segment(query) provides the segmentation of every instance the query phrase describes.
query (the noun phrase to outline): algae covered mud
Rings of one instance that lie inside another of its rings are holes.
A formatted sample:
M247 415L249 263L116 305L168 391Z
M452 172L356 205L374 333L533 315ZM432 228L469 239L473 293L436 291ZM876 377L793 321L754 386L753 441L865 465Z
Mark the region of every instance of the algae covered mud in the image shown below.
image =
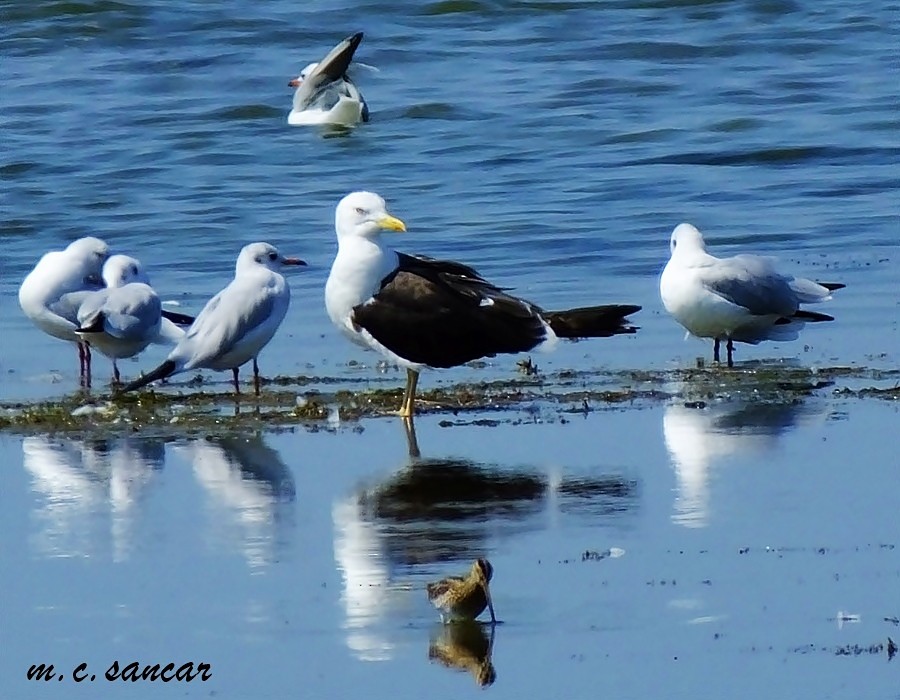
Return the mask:
M72 395L53 402L5 407L0 459L5 468L0 513L5 536L0 558L4 579L0 633L0 695L30 699L72 691L76 675L103 695L230 698L353 697L364 687L369 698L443 696L540 697L893 698L900 680L896 645L900 636L900 564L898 462L892 439L900 409L897 371L744 365L738 370L707 368L662 372L565 371L535 375L532 366L516 380L442 386L427 393L415 424L379 415L397 406L400 391L391 375L384 390L364 390L325 378L283 378L268 384L261 398L236 401L224 386L177 384L133 397ZM426 596L426 583L466 569L478 557L490 559L497 625L441 625ZM206 672L163 684L152 671L170 666ZM54 681L29 680L29 668L54 663ZM128 673L105 674L114 664Z
M742 401L774 404L795 402L818 391L835 395L900 399L900 370L851 367L804 368L787 364L745 363L736 369L708 368L651 371L565 370L543 374L530 358L519 362L522 378L453 384L423 391L421 411L456 415L490 412L495 420L518 420L523 411L533 419L552 420L571 413L586 413L618 406L680 401L693 408L704 408L707 402ZM230 391L208 390L199 374L195 379L138 394L76 392L56 400L29 402L0 402L0 429L29 432L165 429L171 433L255 429L325 422L330 425L371 416L387 415L399 405L401 389L354 389L345 377L278 377L267 381L267 388L258 396L236 395Z

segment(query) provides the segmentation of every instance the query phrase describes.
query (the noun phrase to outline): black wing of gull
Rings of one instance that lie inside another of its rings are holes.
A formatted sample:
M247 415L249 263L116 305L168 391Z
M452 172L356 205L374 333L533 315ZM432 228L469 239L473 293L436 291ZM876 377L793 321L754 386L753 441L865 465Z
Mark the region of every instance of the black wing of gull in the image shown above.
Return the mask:
M295 95L295 110L301 111L310 107L329 85L344 78L355 53L364 36L363 32L358 32L346 38L333 48L303 80Z
M398 356L409 361L433 367L446 368L484 357L529 351L547 339L547 324L560 338L603 337L637 331L624 317L639 310L639 305L612 305L548 312L525 300L514 296L484 279L473 268L457 262L431 259L399 253L399 266L382 281L380 290L368 301L353 309L353 322Z

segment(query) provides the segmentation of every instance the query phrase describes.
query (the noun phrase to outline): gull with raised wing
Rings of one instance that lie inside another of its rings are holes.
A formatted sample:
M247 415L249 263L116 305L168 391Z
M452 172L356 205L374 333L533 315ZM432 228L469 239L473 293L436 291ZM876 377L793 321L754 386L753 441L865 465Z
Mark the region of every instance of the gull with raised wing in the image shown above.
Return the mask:
M296 78L289 82L289 86L296 88L293 99L293 106L288 118L289 125L306 125L329 124L351 126L359 122L366 122L369 118L369 108L359 89L348 76L347 72L355 52L363 38L363 33L359 32L341 41L321 61L308 64Z
M275 247L267 243L259 242L245 246L238 255L234 280L208 302L166 360L156 369L123 387L122 391L131 391L157 380L194 369L232 370L235 393L239 393L239 367L252 359L253 365L255 394L259 395L260 383L257 356L272 338L283 320L290 303L290 288L283 276L277 270L283 265L306 265L302 260L281 256Z
M755 344L767 340L784 341L796 339L805 323L835 320L831 316L801 309L801 304L829 301L832 292L845 286L838 283L818 283L807 279L779 273L772 258L746 254L725 258L718 258L707 253L703 236L692 224L682 223L673 230L670 240L671 257L660 278L660 295L666 309L692 336L714 339L714 361L720 362L720 342L726 342L727 366L733 367L734 341Z

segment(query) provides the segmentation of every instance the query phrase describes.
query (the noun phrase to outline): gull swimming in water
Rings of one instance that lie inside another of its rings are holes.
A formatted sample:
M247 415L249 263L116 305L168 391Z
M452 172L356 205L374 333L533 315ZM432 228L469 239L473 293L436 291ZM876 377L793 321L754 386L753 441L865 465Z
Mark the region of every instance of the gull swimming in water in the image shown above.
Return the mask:
M349 126L369 120L369 109L359 89L347 75L347 71L356 50L363 38L363 32L358 32L342 41L320 61L311 63L302 70L299 76L289 82L289 86L296 88L293 99L293 107L287 119L290 125L308 125L331 124Z
M831 292L846 286L838 283L822 283L778 273L772 258L746 254L725 258L717 258L707 253L703 237L699 230L690 224L682 223L674 229L670 241L671 257L660 278L660 293L665 309L693 336L714 339L714 361L720 361L720 341L726 341L727 367L733 367L733 341L756 344L764 340L795 340L806 322L832 321L834 317L801 309L799 305L830 300Z
M281 265L306 265L302 260L282 257L276 248L268 243L260 242L246 245L238 256L234 280L208 302L165 361L150 373L125 385L121 390L126 392L142 387L154 381L193 369L232 370L235 392L240 393L238 378L240 366L251 360L253 364L255 393L259 395L260 383L257 359L260 352L272 338L283 320L290 303L290 289L285 279L277 270Z
M109 248L105 242L95 237L85 237L72 242L63 250L46 253L24 280L19 290L19 304L25 314L39 329L51 336L77 344L79 354L81 382L90 385L90 347L76 333L78 326L78 310L88 296L103 288L102 268L109 255Z
M384 199L372 192L354 192L344 197L336 207L335 225L339 248L325 286L326 309L334 324L353 342L377 351L407 370L407 385L398 415L409 418L414 414L416 385L422 367L448 368L495 354L525 352L542 345L550 348L558 338L604 337L637 332L625 317L641 309L634 305L605 305L547 313L530 302L514 297L481 277L474 269L463 264L398 253L381 242L381 230L405 232L405 223L387 213Z
M78 309L77 317L79 325L75 332L82 339L111 359L113 364L113 380L116 385L120 382L120 375L117 365L117 359L133 357L141 352L151 343L175 343L186 333L165 316L160 300L138 260L125 255L112 255L103 266L103 279L107 288L88 295Z

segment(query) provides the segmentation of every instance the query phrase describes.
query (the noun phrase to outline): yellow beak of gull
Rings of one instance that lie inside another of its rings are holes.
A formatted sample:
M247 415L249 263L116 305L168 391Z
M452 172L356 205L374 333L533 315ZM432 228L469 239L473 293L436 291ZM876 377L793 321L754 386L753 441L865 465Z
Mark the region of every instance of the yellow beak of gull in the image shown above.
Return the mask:
M395 217L385 214L377 223L382 229L400 232L406 232L406 227L403 221Z

